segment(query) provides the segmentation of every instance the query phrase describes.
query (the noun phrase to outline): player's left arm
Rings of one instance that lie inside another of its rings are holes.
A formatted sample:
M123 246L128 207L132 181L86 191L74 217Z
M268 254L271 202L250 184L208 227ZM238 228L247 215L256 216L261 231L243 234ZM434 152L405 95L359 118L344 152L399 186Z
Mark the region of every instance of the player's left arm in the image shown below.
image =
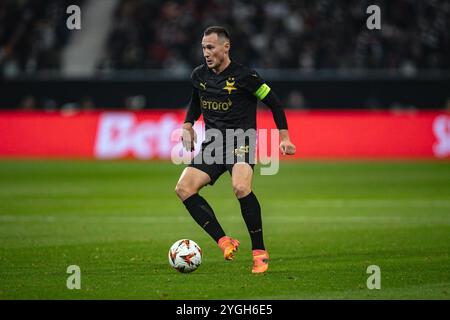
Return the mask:
M254 81L260 81L260 84L254 94L257 98L270 108L276 125L279 130L280 136L280 150L283 155L294 155L296 151L295 145L291 142L288 130L288 126L286 116L284 111L280 100L273 90L264 82L263 82L256 73L252 75L255 78Z

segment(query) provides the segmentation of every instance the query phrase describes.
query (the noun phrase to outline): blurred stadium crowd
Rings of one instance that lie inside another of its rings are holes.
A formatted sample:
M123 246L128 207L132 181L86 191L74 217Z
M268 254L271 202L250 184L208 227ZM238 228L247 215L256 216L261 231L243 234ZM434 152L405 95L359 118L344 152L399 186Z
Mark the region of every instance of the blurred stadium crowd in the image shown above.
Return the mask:
M37 84L49 75L59 81L67 76L68 53L83 54L92 62L89 77L95 80L103 77L116 80L131 75L132 81L149 75L158 80L163 77L185 81L194 67L203 62L200 44L202 33L208 25L223 25L229 30L232 38L232 59L272 75L266 80L283 82L287 74L294 75L287 81L294 85L283 84L283 103L288 108L303 109L318 105L333 107L343 100L346 106L351 105L347 94L353 90L351 82L332 91L329 86L325 96L317 84L307 86L298 75L316 77L334 87L341 82L338 75L353 75L368 80L370 74L381 74L382 80L397 74L409 79L423 75L422 71L427 71L428 79L442 79L414 90L415 96L394 92L403 85L398 82L388 92L368 84L352 105L365 108L412 108L418 105L450 109L450 100L444 88L450 73L450 0L444 0L263 0L100 0L0 0L0 79L19 79L12 91L0 88L1 107L17 106L25 110L40 108L52 110L60 108L94 109L97 105L122 106L128 109L141 109L150 106L168 106L167 94L133 88L126 90L122 87L108 100L99 92L87 92L91 85L78 83L77 92L70 97L53 89L51 82L38 87L32 83L19 83L28 76ZM67 7L74 4L81 7L82 31L71 31L66 27ZM365 10L374 3L381 8L381 30L368 30L366 22L369 15ZM78 47L80 35L92 39L100 39L98 53L94 57L92 47ZM93 5L106 7L107 2L112 10L103 10L107 23L94 14L89 25L87 17ZM177 100L172 106L182 105L185 97L177 88ZM103 33L97 31L100 23L105 27Z
M374 1L348 1L322 0L316 1L250 1L236 0L220 1L216 0L198 1L193 0L181 2L169 1L122 0L116 12L117 21L109 39L107 55L102 66L115 69L132 68L191 68L202 61L199 46L200 36L205 27L220 22L228 27L235 45L232 49L232 55L239 61L256 68L299 68L305 71L332 68L381 68L385 69L412 68L450 68L450 2L445 0L423 1L406 0L398 1L377 1L381 7L383 32L371 32L366 27L367 16L365 9Z
M81 5L85 0L41 0L37 1L25 0L0 0L0 74L7 74L14 75L20 73L32 74L40 70L46 70L51 69L58 70L60 67L61 50L67 44L70 34L69 30L66 27L66 9L69 5L74 4Z
M235 59L255 68L285 68L300 69L306 72L323 69L350 69L354 68L415 70L425 68L450 69L450 1L446 0L348 1L322 0L314 1L282 0L273 1L213 0L164 1L159 0L118 0L102 60L98 64L99 70L142 69L168 69L174 72L185 72L201 62L200 38L205 26L216 24L226 25L232 36L232 54ZM59 69L61 49L67 44L70 32L65 27L65 8L71 4L81 5L85 0L1 0L0 5L0 71L12 73L23 71L29 74L42 69ZM366 27L367 14L364 10L371 4L379 4L382 14L382 32L369 31Z

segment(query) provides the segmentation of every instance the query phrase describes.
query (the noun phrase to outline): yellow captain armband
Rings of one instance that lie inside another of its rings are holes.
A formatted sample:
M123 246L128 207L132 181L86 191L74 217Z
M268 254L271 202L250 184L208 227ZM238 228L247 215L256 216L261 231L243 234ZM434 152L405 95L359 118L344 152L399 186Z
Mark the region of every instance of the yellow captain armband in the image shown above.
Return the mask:
M266 83L262 84L254 94L259 100L263 100L267 95L269 93L271 89Z

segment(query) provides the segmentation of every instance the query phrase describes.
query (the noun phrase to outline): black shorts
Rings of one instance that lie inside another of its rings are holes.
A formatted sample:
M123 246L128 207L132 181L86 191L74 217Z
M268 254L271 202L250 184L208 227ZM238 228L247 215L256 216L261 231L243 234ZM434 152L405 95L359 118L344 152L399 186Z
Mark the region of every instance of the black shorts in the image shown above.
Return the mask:
M228 171L231 175L233 166L238 163L248 163L253 170L255 163L255 152L254 148L250 148L248 144L238 147L235 145L227 150L226 146L212 151L208 148L208 143L202 145L201 151L193 158L189 166L200 170L208 174L211 180L208 184L213 185L216 181L224 172Z

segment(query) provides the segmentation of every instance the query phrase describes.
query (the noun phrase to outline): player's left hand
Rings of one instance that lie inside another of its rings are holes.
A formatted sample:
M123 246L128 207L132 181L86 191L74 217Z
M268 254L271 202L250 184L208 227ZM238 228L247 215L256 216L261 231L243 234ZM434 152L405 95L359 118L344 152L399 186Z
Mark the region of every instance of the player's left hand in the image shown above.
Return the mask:
M285 140L280 143L280 150L283 155L294 155L296 151L296 148L294 144L289 140Z

